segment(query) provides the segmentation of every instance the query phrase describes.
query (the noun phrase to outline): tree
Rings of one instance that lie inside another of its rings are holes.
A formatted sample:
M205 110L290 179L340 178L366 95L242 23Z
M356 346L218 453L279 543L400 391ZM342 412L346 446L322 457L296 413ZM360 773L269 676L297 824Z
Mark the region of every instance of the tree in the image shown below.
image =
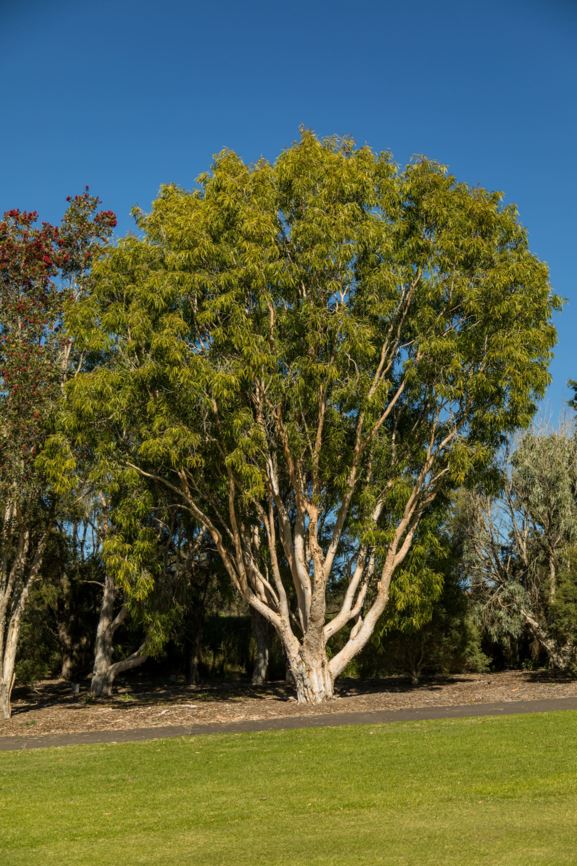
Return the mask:
M487 467L507 431L528 423L548 380L547 368L555 338L550 316L557 303L550 291L546 266L531 255L514 207L502 205L502 195L459 183L441 166L423 158L398 171L390 157L339 139L321 141L308 131L273 164L262 160L250 168L229 150L220 154L193 192L165 186L149 215L137 214L141 237L128 237L96 267L91 295L69 327L86 350L100 353L101 365L75 380L68 397L86 426L99 431L103 447L118 447L133 470L159 483L209 532L231 581L243 598L277 630L302 702L320 702L332 695L334 680L367 643L389 600L392 582L412 547L423 514L453 486L469 482ZM337 584L343 589L339 609L327 613L327 595ZM343 629L346 637L331 657L330 642Z
M10 697L14 680L14 668L22 617L31 587L41 574L43 559L57 507L56 501L37 462L52 426L63 383L71 367L72 343L62 330L64 302L74 303L80 296L85 275L101 243L108 238L115 223L115 216L109 211L97 211L98 200L86 193L72 198L59 228L46 223L37 227L37 213L12 210L5 213L0 225L0 457L2 468L0 483L0 714L7 719L10 714Z
M575 568L577 544L577 438L573 432L562 430L551 434L527 433L521 440L504 469L503 489L498 497L471 492L462 503L461 523L464 540L464 566L470 582L482 623L494 638L516 638L526 631L547 656L551 669L564 672L574 669L577 659L576 628L577 572Z

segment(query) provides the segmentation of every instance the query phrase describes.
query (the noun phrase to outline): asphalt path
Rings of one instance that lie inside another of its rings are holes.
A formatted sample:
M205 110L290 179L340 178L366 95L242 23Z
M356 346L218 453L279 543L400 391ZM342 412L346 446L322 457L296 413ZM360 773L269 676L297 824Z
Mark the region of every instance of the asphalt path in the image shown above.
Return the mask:
M375 725L397 722L489 716L500 716L568 710L577 711L577 697L529 701L502 702L451 706L431 706L408 709L337 713L282 717L234 722L130 729L124 730L94 731L36 736L0 736L0 751L61 747L73 745L105 744L134 742L177 737L186 737L211 734L224 734L343 726L348 725Z

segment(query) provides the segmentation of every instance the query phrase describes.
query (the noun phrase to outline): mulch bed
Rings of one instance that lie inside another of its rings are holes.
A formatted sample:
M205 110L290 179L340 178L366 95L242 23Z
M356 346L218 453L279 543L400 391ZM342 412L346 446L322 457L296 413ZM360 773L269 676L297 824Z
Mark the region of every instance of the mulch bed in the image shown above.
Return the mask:
M577 697L577 680L554 679L543 672L508 671L494 674L468 674L429 679L414 687L399 677L372 682L342 681L335 699L320 706L310 707L298 704L284 683L274 683L259 689L240 684L221 684L189 688L178 682L161 683L143 679L135 679L119 684L112 699L93 701L83 688L76 696L69 684L62 681L42 681L33 689L15 689L12 719L0 722L0 736L36 736L93 731L118 731L132 729L240 721L333 713L358 712L501 702L543 700L554 698Z

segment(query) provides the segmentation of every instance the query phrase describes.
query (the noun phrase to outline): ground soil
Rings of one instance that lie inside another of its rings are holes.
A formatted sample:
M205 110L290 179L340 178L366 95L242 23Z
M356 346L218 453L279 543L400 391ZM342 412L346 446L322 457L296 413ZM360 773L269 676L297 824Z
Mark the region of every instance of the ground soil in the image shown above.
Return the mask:
M508 671L494 674L468 674L429 679L415 686L400 678L369 682L345 681L340 684L335 699L320 706L310 707L297 704L285 683L274 683L260 689L238 684L221 684L189 688L178 682L161 683L143 679L134 679L118 686L112 699L92 701L83 688L75 695L73 686L62 681L45 681L30 689L15 689L12 715L9 721L0 721L0 737L26 737L96 731L127 731L133 729L235 722L321 715L333 713L365 713L375 711L548 700L562 698L577 698L577 680L554 679L542 672Z

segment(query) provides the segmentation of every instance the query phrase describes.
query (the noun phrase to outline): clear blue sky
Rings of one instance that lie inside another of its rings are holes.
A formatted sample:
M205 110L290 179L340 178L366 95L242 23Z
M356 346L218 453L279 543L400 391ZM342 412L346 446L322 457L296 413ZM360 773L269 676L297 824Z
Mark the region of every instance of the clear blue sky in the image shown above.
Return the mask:
M274 156L297 137L299 123L322 134L349 134L376 149L391 149L399 163L420 152L447 164L461 180L504 191L508 201L517 203L534 251L549 264L554 288L569 301L558 319L559 341L552 369L553 379L543 410L555 420L570 395L565 382L577 372L577 0L354 0L293 0L289 4L260 0L114 0L0 0L0 210L13 207L39 210L43 218L56 221L62 213L66 194L80 191L87 183L119 217L119 234L131 227L130 209L135 203L147 210L161 183L172 181L188 187L223 145L237 150L246 160Z

